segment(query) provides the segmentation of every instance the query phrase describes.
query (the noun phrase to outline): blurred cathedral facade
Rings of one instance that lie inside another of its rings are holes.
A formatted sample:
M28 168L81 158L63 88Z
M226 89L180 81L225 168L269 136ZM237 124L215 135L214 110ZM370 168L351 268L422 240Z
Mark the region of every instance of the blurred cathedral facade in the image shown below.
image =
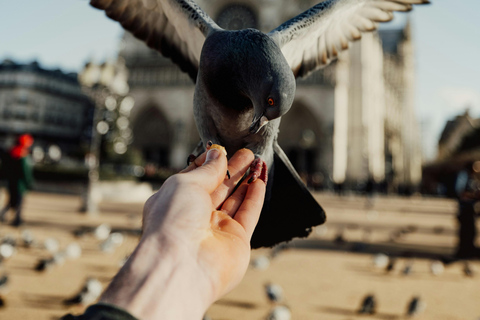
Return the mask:
M414 113L414 51L409 23L403 27L367 34L359 41L351 45L349 50L340 54L339 59L330 66L315 72L305 79L298 79L296 96L292 108L282 119L278 141L302 177L313 187L332 187L336 184L354 188L371 178L393 191L418 185L421 179L421 161L420 132ZM135 105L130 114L130 122L134 137L133 146L141 150L146 161L160 166L181 168L199 140L192 113L194 86L189 77L167 59L162 57L129 34L125 32L119 55L124 60L129 72L130 95L135 99ZM237 29L251 27L267 32L316 3L312 1L252 1L198 0L199 5L224 29Z

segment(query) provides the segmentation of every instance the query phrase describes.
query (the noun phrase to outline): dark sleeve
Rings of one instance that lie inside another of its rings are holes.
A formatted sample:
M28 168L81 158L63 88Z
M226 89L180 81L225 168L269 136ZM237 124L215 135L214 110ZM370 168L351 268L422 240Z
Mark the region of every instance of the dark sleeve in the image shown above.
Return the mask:
M110 304L102 303L97 303L87 308L84 314L76 316L69 314L64 316L59 320L138 320L126 311L116 306Z

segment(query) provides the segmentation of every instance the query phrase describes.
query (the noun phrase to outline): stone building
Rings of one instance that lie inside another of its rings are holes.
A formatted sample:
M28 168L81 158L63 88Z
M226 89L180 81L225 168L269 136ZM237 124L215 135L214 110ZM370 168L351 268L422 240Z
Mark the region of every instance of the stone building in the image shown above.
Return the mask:
M438 144L438 149L437 158L429 163L424 165L423 170L422 188L425 193L444 195L454 197L457 195L455 189L455 182L458 172L462 170L468 165L476 161L480 160L480 119L472 118L468 110L465 113L457 116L451 120L447 121L441 135Z
M347 52L341 54L338 60L326 68L313 73L307 79L298 79L296 96L292 108L282 119L278 141L298 171L310 184L331 187L334 183L345 184L353 188L370 178L374 178L378 183L386 181L394 188L403 185L415 185L420 181L421 163L419 131L413 114L413 48L408 23L405 28L364 35L362 40L353 44ZM177 67L128 33L124 34L120 56L124 58L129 71L130 94L135 100L135 106L131 113L131 120L134 137L133 145L142 150L146 160L159 166L182 167L187 156L199 141L192 113L194 87L189 77ZM199 5L221 26L228 29L237 29L251 27L267 32L313 5L315 1L252 1L198 0Z
M35 144L37 155L48 154L48 150L54 150L55 156L63 155L64 159L83 159L80 148L81 143L89 140L93 110L93 105L90 101L82 92L76 74L66 74L59 70L44 70L36 61L29 64L18 64L9 60L4 60L0 65L0 146L5 149L12 144L16 135L29 132L35 139Z

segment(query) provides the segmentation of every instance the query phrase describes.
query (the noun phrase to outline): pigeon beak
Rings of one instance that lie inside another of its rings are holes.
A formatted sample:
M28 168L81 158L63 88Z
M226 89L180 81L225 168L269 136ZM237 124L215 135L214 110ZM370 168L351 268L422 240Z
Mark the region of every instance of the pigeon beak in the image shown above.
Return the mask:
M254 134L258 133L261 128L267 124L269 120L263 115L260 116L255 119L254 119L249 129L250 134Z

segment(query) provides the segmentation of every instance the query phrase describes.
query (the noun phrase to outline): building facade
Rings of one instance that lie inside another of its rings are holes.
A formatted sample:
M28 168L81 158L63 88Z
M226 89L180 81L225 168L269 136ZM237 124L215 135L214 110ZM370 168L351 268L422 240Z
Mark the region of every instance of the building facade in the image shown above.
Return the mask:
M23 133L30 133L35 139L35 146L39 157L43 154L48 155L50 151L54 150L54 158L61 154L66 159L82 158L80 144L89 140L93 110L93 105L88 98L84 95L78 82L76 74L66 74L59 70L44 70L36 61L29 64L18 64L9 60L4 60L0 65L0 147L7 148L13 143L16 136Z
M413 48L408 25L403 29L364 35L362 40L352 44L349 50L341 54L338 60L326 68L315 72L305 79L298 79L296 95L292 108L282 119L278 141L300 174L310 185L329 187L335 184L346 184L353 188L372 177L378 183L387 181L394 189L401 185L414 185L420 182L421 162L419 131L413 114ZM192 113L194 86L187 74L136 39L130 33L125 33L119 55L124 59L129 71L130 94L136 101L130 117L134 138L133 145L141 150L146 160L157 165L180 168L184 166L188 154L192 151L199 141ZM223 0L199 1L199 5L223 28L236 29L252 27L267 32L315 4L315 1L227 1Z

